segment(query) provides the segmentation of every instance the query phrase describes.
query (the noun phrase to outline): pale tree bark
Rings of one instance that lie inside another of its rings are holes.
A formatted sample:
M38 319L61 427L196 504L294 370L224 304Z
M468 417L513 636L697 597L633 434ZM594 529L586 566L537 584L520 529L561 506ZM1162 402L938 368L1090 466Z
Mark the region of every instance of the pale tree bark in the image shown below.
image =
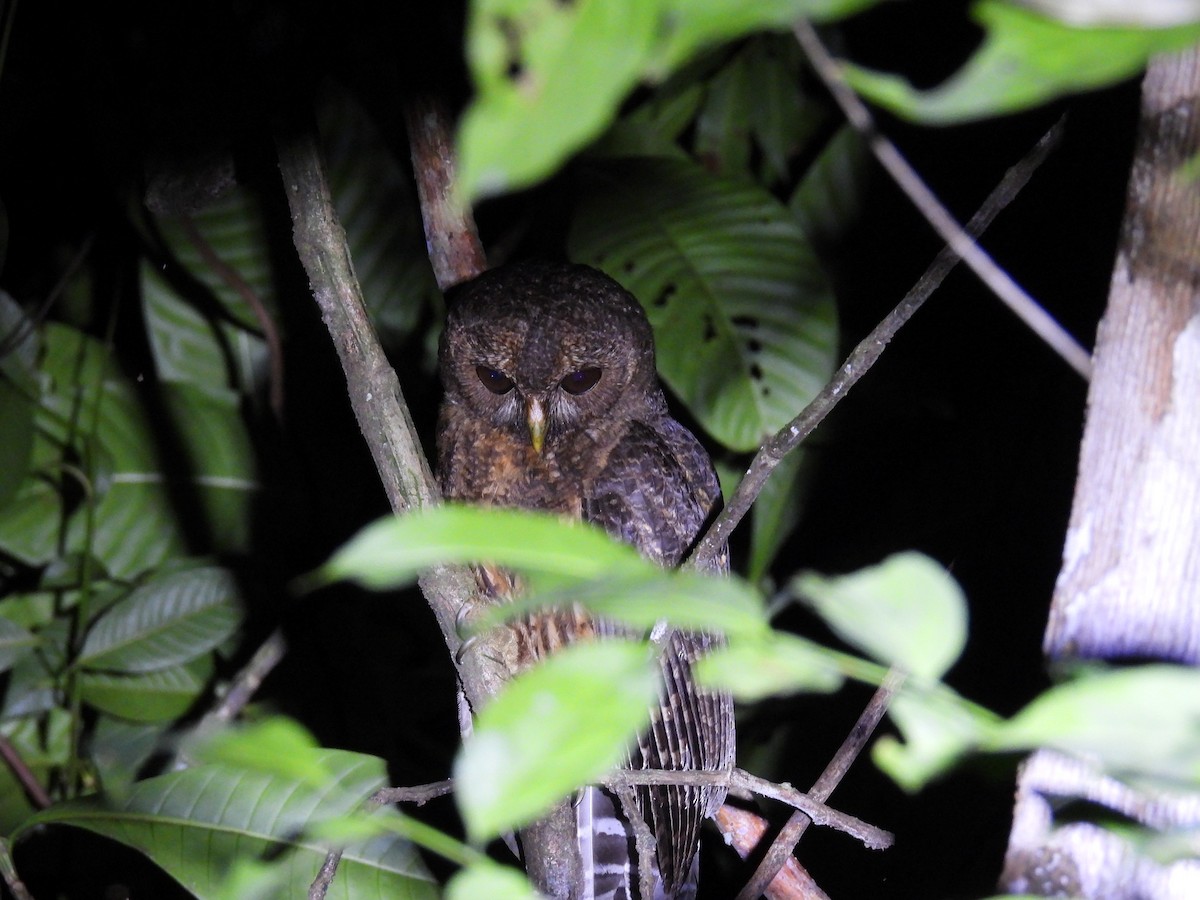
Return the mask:
M1162 660L1200 664L1200 183L1195 162L1200 152L1200 53L1200 49L1153 60L1144 79L1139 136L1128 190L1125 216L1106 311L1099 328L1073 509L1044 643L1048 659ZM1023 765L1003 881L1005 889L1051 896L1151 900L1200 897L1200 860L1160 865L1140 856L1110 833L1082 823L1054 824L1053 800L1072 797L1088 799L1153 828L1200 827L1200 795L1147 795L1105 777L1080 761L1042 750Z

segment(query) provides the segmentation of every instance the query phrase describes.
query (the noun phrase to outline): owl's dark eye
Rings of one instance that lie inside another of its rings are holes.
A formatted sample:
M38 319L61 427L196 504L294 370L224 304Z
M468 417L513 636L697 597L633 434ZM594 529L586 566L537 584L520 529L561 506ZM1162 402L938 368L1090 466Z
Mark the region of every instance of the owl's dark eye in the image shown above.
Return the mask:
M571 373L562 379L561 385L564 390L573 395L580 395L587 392L597 384L601 377L603 370L593 367L589 367Z
M513 381L501 372L479 364L476 368L477 376L488 390L497 395L507 394L513 387Z

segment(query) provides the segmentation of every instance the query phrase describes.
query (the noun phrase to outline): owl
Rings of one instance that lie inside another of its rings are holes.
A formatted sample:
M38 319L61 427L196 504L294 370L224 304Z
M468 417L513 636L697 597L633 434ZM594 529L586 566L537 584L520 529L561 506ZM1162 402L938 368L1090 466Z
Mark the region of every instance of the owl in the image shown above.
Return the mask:
M594 523L663 566L679 565L721 498L712 462L694 435L670 416L657 378L652 330L639 302L607 275L586 266L550 263L521 263L490 271L453 291L438 355L445 396L439 414L437 450L440 485L447 499L545 511ZM694 897L700 825L724 802L723 789L674 786L639 788L636 805L656 838L654 860L638 860L632 829L615 800L600 788L588 788L576 805L585 880L578 895L628 900L637 897L641 866L653 866L656 899ZM696 687L691 666L717 640L708 634L674 631L668 635L660 660L662 675L659 704L626 761L630 768L729 770L734 759L734 724L730 697ZM513 625L520 665L530 664L571 641L620 633L619 627L577 611L535 615ZM505 589L484 576L484 590L501 595Z

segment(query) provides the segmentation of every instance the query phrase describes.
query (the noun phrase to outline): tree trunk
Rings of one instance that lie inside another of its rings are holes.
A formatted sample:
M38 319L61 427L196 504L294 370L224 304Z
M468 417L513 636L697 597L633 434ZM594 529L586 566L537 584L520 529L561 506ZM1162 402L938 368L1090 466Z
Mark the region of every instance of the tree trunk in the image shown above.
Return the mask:
M1139 136L1129 184L1125 217L1106 311L1099 328L1073 509L1045 638L1045 652L1052 662L1075 659L1200 661L1200 189L1196 162L1200 148L1200 48L1152 61L1144 81ZM1100 774L1081 762L1042 750L1023 765L1002 883L1005 889L1046 895L1104 898L1200 898L1200 861L1163 866L1140 856L1110 833L1080 822L1055 827L1051 803L1057 798L1082 797L1155 828L1200 825L1200 796L1144 796Z

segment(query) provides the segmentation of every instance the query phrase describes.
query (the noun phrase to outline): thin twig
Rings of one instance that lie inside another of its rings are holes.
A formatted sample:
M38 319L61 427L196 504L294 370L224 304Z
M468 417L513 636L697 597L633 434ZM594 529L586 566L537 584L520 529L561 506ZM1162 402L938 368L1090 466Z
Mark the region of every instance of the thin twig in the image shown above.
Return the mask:
M454 783L452 779L446 779L441 781L427 784L409 787L398 787L382 788L372 795L370 801L379 805L386 805L396 803L414 803L418 806L422 806L431 800L452 792L454 788Z
M865 373L875 364L899 329L909 320L941 283L960 259L957 249L947 245L935 258L926 271L895 308L855 348L821 391L793 420L763 444L733 494L685 564L690 568L704 569L721 553L730 536L757 498L771 473L781 460L807 438ZM1061 119L1044 135L1027 155L1008 171L967 225L967 234L978 236L1018 194L1061 138L1062 124Z
M880 134L867 107L846 83L838 64L827 51L810 23L802 19L793 24L793 32L812 65L851 124L867 141L875 156L930 224L987 286L1036 334L1085 379L1091 378L1091 355L1001 268L991 258L955 220L902 155L894 144Z
M284 411L284 359L282 341L278 327L271 314L258 294L239 272L223 260L199 230L191 216L184 214L178 217L185 235L211 270L249 306L258 322L266 343L269 363L269 403L277 421L282 423Z
M665 770L659 769L619 770L606 776L600 783L614 791L621 785L679 785L700 787L714 785L726 786L733 791L740 791L773 799L801 810L816 824L833 828L854 837L871 849L887 849L895 841L892 834L857 818L834 809L787 784L774 783L737 768L726 773L701 770Z
M826 801L862 751L890 705L891 699L903 680L902 674L893 669L875 693L843 743L808 793L810 797L821 802ZM803 812L795 811L779 832L748 883L737 896L736 900L755 900L768 891L768 887L792 856L795 847L805 832L811 820Z
M257 692L264 680L283 658L286 652L286 641L281 631L276 629L259 647L248 662L234 677L218 703L204 715L193 731L197 734L205 734L217 726L233 721L241 712ZM194 764L186 752L180 751L176 756L172 766L176 771L185 769Z
M12 773L21 784L31 802L39 809L45 809L52 805L49 795L26 763L18 750L5 735L0 735L0 756Z

